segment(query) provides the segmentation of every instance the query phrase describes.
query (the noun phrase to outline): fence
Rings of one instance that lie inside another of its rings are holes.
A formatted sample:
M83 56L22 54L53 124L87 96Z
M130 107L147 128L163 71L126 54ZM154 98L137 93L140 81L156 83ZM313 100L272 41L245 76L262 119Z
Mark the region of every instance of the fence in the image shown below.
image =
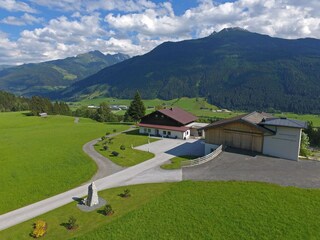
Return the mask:
M218 148L217 148L212 152L202 157L201 157L191 160L182 161L181 164L182 167L190 167L202 164L211 160L218 156L222 151L223 147L221 144Z

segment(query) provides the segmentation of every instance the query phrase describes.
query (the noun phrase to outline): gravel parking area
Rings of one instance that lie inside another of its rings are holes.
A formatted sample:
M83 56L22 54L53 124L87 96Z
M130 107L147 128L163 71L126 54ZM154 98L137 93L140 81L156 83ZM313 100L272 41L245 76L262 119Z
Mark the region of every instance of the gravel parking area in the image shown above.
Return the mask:
M279 184L285 186L295 186L305 188L320 188L320 162L316 161L310 161L306 160L294 161L258 155L254 156L246 154L241 154L233 152L223 152L215 159L209 162L196 166L187 168L183 168L183 179L185 180L189 179L194 180L229 180L252 181L259 181Z

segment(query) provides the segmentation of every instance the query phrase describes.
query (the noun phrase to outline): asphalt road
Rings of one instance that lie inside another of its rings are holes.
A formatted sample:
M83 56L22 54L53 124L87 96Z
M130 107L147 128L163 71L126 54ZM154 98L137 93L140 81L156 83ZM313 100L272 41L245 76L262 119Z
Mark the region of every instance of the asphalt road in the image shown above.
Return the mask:
M258 155L239 154L232 152L222 152L218 157L211 161L197 166L187 168L183 168L183 180L209 180L220 181L218 180L226 181L230 180L251 181L257 181L273 183L285 186L295 186L305 188L320 188L320 161L310 161L306 160L294 161Z

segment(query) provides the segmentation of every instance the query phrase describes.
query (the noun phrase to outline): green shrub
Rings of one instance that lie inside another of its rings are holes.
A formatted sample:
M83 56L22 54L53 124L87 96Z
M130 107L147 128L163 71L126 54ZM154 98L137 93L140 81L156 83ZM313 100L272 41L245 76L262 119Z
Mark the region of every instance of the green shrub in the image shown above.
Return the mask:
M75 217L71 216L70 216L68 220L67 227L69 230L76 229L78 227L77 220Z
M110 132L106 132L105 136L106 134L106 136L110 134Z
M115 129L113 129L113 133L117 132L117 130Z
M104 208L104 214L107 216L109 216L113 214L114 212L110 204L106 204Z
M119 196L123 198L127 198L131 196L130 191L129 189L125 189L124 192L119 194Z
M118 152L114 151L112 153L113 156L118 156L120 154Z
M108 150L108 146L106 145L104 145L103 148L106 152Z
M121 150L125 150L127 148L123 145L121 145L120 148Z

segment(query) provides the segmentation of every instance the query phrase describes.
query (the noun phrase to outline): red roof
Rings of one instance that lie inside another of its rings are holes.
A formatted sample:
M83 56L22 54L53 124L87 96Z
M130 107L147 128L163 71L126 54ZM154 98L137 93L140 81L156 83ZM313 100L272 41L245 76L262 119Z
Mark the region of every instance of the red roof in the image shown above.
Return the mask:
M182 126L183 127L179 127L163 125L147 124L139 123L138 125L139 127L154 128L160 129L167 130L175 131L184 132L190 129L190 128Z
M190 113L183 110L179 108L175 107L174 108L170 108L162 109L158 110L158 111L167 116L175 120L184 125L192 122L198 119L198 118Z

